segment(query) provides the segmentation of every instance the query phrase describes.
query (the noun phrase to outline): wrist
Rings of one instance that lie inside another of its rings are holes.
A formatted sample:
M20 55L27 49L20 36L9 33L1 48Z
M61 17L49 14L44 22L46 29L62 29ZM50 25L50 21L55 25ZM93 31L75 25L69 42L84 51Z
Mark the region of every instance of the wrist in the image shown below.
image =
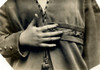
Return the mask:
M21 46L25 45L25 42L24 31L20 34L19 39L19 43Z

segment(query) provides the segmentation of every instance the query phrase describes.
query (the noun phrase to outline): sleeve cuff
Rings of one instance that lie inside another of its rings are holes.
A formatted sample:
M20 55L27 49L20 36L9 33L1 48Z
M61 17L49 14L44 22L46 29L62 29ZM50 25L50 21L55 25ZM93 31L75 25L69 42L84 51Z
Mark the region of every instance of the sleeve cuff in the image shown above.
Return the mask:
M28 56L29 52L28 50L22 51L21 51L20 47L21 47L19 43L19 40L20 34L23 32L21 31L20 30L19 35L17 39L18 43L17 41L17 46L18 54L22 57L24 58Z

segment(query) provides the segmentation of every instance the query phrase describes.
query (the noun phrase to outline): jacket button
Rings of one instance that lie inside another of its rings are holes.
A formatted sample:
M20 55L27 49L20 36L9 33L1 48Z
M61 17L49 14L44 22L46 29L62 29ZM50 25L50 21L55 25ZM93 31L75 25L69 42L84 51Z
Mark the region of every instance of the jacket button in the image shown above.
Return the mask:
M10 50L12 50L12 47L10 47Z
M7 47L5 45L4 49L7 50Z
M35 17L39 18L37 17L39 17L38 14L35 13Z

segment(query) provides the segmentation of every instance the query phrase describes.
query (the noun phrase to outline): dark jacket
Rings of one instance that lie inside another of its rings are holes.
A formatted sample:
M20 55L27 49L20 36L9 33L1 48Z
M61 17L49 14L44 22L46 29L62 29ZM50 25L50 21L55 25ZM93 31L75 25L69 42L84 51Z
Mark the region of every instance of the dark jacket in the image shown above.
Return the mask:
M93 53L96 54L95 46L97 45L96 42L96 33L95 20L94 13L92 7L91 0L50 0L50 2L48 5L46 12L46 16L47 24L52 23L57 23L60 25L55 29L53 29L49 31L59 30L63 30L64 32L62 36L60 41L54 42L58 45L57 46L56 48L49 48L48 51L49 60L50 68L48 69L61 70L88 70L88 67L91 67L95 65L94 61L95 57L94 58ZM23 53L19 47L19 37L21 33L24 29L25 30L32 20L33 19L37 20L37 24L33 24L38 27L40 26L47 25L43 23L44 15L39 8L35 0L9 0L1 7L0 12L0 44L1 54L5 57L11 60L9 60L9 61L13 68L19 70L41 70L41 66L43 62L44 49L42 48L28 48L26 52ZM37 18L36 19L35 14L38 14L39 18ZM85 52L83 55L83 51Z

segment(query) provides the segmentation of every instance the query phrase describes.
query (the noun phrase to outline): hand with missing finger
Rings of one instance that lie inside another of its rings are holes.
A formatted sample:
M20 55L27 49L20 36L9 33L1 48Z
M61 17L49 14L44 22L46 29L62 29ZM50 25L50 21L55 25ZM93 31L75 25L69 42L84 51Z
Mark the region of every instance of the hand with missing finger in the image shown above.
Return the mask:
M56 37L54 36L58 35L62 34L62 31L48 32L43 32L46 30L51 29L57 27L57 24L47 25L40 27L36 27L32 25L36 22L35 21L34 19L27 28L26 30L21 33L20 38L20 44L23 45L27 45L35 47L54 47L57 45L54 43L50 44L44 43L46 42L58 40L60 39L60 37Z

